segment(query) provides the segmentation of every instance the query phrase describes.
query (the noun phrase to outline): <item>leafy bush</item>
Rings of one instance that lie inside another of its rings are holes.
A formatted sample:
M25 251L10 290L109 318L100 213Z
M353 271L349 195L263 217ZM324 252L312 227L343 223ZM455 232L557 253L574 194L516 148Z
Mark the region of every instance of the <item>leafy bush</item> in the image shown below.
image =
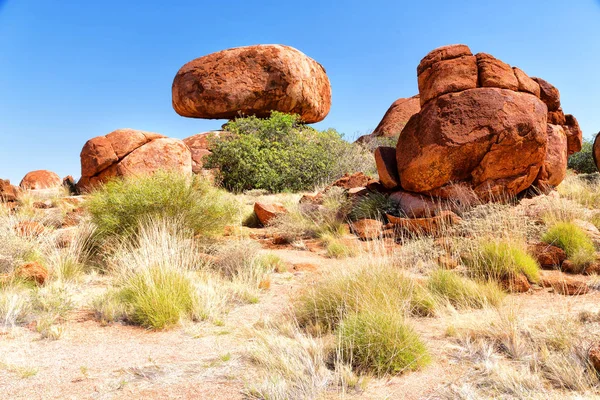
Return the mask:
M561 248L566 252L568 258L577 266L583 267L595 260L595 247L592 241L586 233L578 226L572 222L558 222L549 229L542 237L542 241Z
M597 172L598 170L593 159L593 145L592 141L584 140L582 146L582 148L580 152L575 153L569 157L568 162L568 168L572 169L579 173L588 173L588 174Z
M213 235L223 230L224 226L231 222L234 208L226 193L215 188L208 182L198 177L191 178L178 174L166 172L159 172L152 175L112 180L91 194L86 204L100 237L120 235L128 236L136 232L141 221L155 217L177 219L187 228L198 234L206 236Z
M522 273L532 282L538 282L540 277L539 266L536 260L528 254L522 246L508 241L496 240L492 241L484 241L479 244L465 260L471 273L475 276L482 279L489 279L497 281Z
M500 287L494 282L479 283L470 279L461 276L454 272L440 269L433 272L428 279L427 286L433 295L437 296L441 299L447 301L456 307L463 308L481 308L488 305L497 306L502 302L504 294Z
M374 161L372 155L364 147L344 141L341 135L332 129L320 131L302 124L299 116L273 112L270 118L260 119L253 116L235 119L224 127L228 133L211 139L211 155L207 157L206 168L217 168L224 187L231 191L240 192L253 189L264 189L272 192L308 190L319 184L327 183L341 176L345 173L359 171L374 172Z
M425 345L415 331L404 322L404 317L400 314L378 309L371 310L350 314L340 324L338 332L338 343L343 361L350 363L358 371L362 372L373 373L379 376L387 374L398 374L408 370L414 370L426 365L431 361Z

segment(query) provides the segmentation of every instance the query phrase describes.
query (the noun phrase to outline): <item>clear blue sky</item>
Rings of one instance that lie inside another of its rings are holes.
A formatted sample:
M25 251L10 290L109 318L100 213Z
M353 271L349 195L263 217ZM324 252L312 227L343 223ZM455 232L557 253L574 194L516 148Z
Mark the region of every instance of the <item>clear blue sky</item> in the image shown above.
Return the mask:
M187 61L219 50L243 45L277 43L293 46L320 62L327 70L332 86L333 102L330 114L318 127L334 127L351 139L374 128L394 99L417 94L416 67L422 57L434 48L445 44L462 43L469 45L473 52L486 52L522 69L532 76L539 76L559 87L565 112L574 114L579 120L586 138L591 138L600 128L600 4L599 0L495 1L470 0L454 1L376 1L305 0L301 2L279 1L164 1L0 0L0 176L18 183L27 171L48 168L62 175L80 176L79 152L87 139L126 127L152 131L179 138L220 127L223 121L191 119L178 116L171 107L171 84L176 71Z

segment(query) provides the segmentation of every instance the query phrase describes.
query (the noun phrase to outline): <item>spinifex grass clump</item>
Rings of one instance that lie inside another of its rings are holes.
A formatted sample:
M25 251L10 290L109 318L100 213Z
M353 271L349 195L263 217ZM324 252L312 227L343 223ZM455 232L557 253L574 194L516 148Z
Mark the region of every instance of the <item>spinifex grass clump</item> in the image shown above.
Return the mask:
M498 239L492 240L484 240L472 249L470 253L464 260L473 276L480 279L488 279L496 281L501 281L523 274L532 282L538 282L540 277L539 266L537 262L526 252L522 245L509 241Z
M576 266L583 267L596 260L595 247L592 241L589 237L582 229L572 222L559 222L555 224L543 235L542 240L547 243L558 247L564 250L567 255L568 259L572 261Z
M199 235L210 236L221 232L226 224L231 223L235 207L226 193L215 188L207 181L198 177L189 177L174 173L159 172L154 174L110 181L91 194L86 204L92 217L92 221L97 227L97 234L102 237L113 236L129 236L135 234L141 222L150 218L166 218L177 219L187 228Z
M356 371L375 374L379 376L387 374L399 374L407 370L414 370L429 364L430 358L425 345L415 331L405 323L404 318L401 313L392 313L385 310L371 309L348 315L341 323L338 330L338 345L341 357L343 361L353 366Z
M441 301L446 301L458 308L482 308L486 306L496 306L500 305L504 296L503 292L496 282L490 280L484 283L477 282L451 271L440 269L433 272L430 276L427 282L427 287L431 292L435 296Z
M295 315L300 325L316 332L326 332L334 330L346 315L372 309L379 309L394 313L413 315L431 315L435 307L434 299L424 288L401 272L387 266L365 265L352 270L345 269L333 272L299 297L295 309Z

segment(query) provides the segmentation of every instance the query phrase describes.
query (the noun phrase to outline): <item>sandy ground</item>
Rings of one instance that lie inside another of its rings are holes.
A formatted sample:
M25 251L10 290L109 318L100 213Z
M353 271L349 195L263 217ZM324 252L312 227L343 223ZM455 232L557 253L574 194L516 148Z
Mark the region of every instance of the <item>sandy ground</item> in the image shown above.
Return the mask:
M297 292L317 279L332 266L347 263L354 260L334 260L323 257L322 252L269 246L269 250L297 268L286 274L274 274L270 290L264 293L257 304L243 305L232 310L225 319L222 327L206 323L189 324L169 331L152 332L138 327L119 325L102 326L94 320L91 311L84 307L74 311L65 326L64 335L58 340L40 340L38 334L26 327L20 327L0 336L0 399L242 399L246 369L250 367L244 356L249 340L247 332L261 318L275 318L287 308ZM458 316L450 314L441 317L413 319L413 325L427 343L434 357L434 362L423 370L388 379L371 380L365 393L342 395L338 392L327 394L327 398L394 399L420 399L435 398L436 393L445 386L462 380L464 371L448 356L449 341L445 334L447 328ZM566 297L539 289L532 294L511 295L507 300L523 318L536 319L586 310L594 312L600 311L600 292L594 292L582 296ZM101 277L90 283L90 297L102 287ZM478 311L460 313L460 318L478 318Z

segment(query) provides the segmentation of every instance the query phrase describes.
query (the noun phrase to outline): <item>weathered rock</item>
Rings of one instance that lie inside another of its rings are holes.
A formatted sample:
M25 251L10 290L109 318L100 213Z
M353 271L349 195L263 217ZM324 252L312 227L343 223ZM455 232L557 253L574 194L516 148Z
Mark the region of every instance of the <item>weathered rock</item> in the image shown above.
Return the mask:
M367 187L367 185L370 181L372 179L360 171L355 173L351 174L346 173L345 175L334 182L331 186L341 187L345 189L349 189L359 187Z
M17 235L24 237L37 237L41 235L45 232L45 227L41 224L35 221L21 221L14 226L14 229Z
M530 290L531 286L527 278L524 274L520 273L519 274L507 276L500 280L500 286L505 290L509 292L516 293L522 293L526 292Z
M180 140L169 138L158 138L136 149L118 163L117 168L117 176L128 176L143 175L155 172L162 169L166 169L184 174L191 174L192 169L191 154L187 146Z
M192 174L192 157L189 149L181 140L167 138L160 134L129 129L119 129L104 136L96 137L86 142L81 153L82 176L77 184L77 188L82 191L87 191L96 186L104 183L112 178L153 173L159 170L175 171L187 175Z
M566 124L563 127L567 136L567 142L568 154L569 156L577 152L581 151L583 142L583 138L581 129L576 118L570 114L566 114L565 117Z
M442 209L442 204L435 202L431 197L404 191L397 191L389 195L389 199L400 212L410 218L419 218L432 217L439 213Z
M427 54L420 62L417 68L417 74L419 75L432 66L432 65L441 61L453 59L465 56L472 56L471 51L468 46L460 44L455 44L453 45L448 45L436 48Z
M372 219L362 219L352 223L351 228L352 232L356 234L360 239L365 240L373 240L381 237L383 230L383 224L381 221Z
M172 87L172 99L173 107L178 114L187 117L217 119L231 119L243 115L269 116L272 111L299 114L304 122L311 123L323 120L328 113L331 105L331 90L329 80L323 67L314 60L292 47L280 45L255 45L224 50L201 57L187 63L177 72Z
M539 98L540 96L540 87L538 83L531 78L524 72L520 69L516 67L513 67L514 74L517 79L519 87L518 86L518 91L522 92L526 92L534 95Z
M19 185L22 189L27 190L54 189L60 188L62 184L62 181L59 176L55 173L51 171L45 170L35 170L37 171L32 171L26 174L22 180Z
M532 256L538 261L542 268L547 269L558 269L561 265L567 258L566 253L561 249L555 246L544 243L536 243L529 246L529 251Z
M18 188L10 183L10 180L6 180L0 179L0 203L5 202L16 202L18 195Z
M576 265L575 263L570 260L566 259L568 260L564 260L561 266L560 270L565 273L572 274L580 274L584 272L585 267Z
M557 111L560 107L560 94L557 88L552 85L548 82L540 78L535 77L531 78L538 83L540 87L540 97L543 102L547 105L549 111Z
M429 101L440 96L448 93L459 92L464 90L476 88L478 80L477 57L469 55L451 59L444 60L433 64L418 75L418 84L420 96L420 102L422 107Z
M189 148L191 152L192 158L192 169L193 173L197 174L201 172L203 168L204 162L204 158L211 154L209 147L209 139L212 137L218 137L221 133L221 131L212 131L208 132L197 134L187 138L183 139L183 141Z
M508 89L518 91L519 87L519 83L511 66L486 53L479 53L476 55L479 78L479 83L481 87L492 87Z
M543 287L552 288L556 292L563 295L581 295L589 292L589 288L583 279L568 276L559 271L543 271L541 280L541 284Z
M460 222L462 219L452 212L450 211L442 211L437 216L421 218L405 218L393 216L388 214L386 215L390 224L413 234L418 234L437 235L443 233L444 230Z
M588 237L590 237L597 246L600 245L600 230L591 222L580 219L574 219L572 222L584 231Z
M398 174L396 158L396 149L392 147L378 147L374 152L375 160L380 182L382 183L385 188L393 189L399 186L400 180Z
M22 265L18 267L15 271L15 276L21 279L34 282L39 285L43 285L48 278L48 269L40 263L36 262L30 262Z
M377 136L389 137L398 136L408 121L412 116L420 111L420 96L418 95L408 98L401 98L395 101L386 112L383 118L373 132L372 135Z
M79 193L77 188L75 179L70 175L66 176L68 177L63 178L62 182L62 186L68 190L69 194L74 195L78 195Z
M549 111L548 114L548 124L559 125L566 125L566 117L562 109L560 107L558 110L554 111Z
M364 196L369 193L369 190L365 187L355 187L350 189L349 189L347 193L350 198L355 198Z
M537 176L545 157L547 140L546 131L547 109L540 100L529 94L494 88L479 88L439 96L425 105L419 114L412 117L399 138L396 154L402 189L415 192L428 192L453 182L467 181L477 195L483 198L510 196L515 195L529 187Z
M540 187L556 187L563 181L566 176L567 164L568 160L567 137L562 126L557 125L547 124L547 135L548 139L545 158L536 180L536 185Z
M263 226L267 226L274 218L280 215L287 213L287 209L283 205L279 203L264 203L256 202L254 205L254 211L258 219Z

